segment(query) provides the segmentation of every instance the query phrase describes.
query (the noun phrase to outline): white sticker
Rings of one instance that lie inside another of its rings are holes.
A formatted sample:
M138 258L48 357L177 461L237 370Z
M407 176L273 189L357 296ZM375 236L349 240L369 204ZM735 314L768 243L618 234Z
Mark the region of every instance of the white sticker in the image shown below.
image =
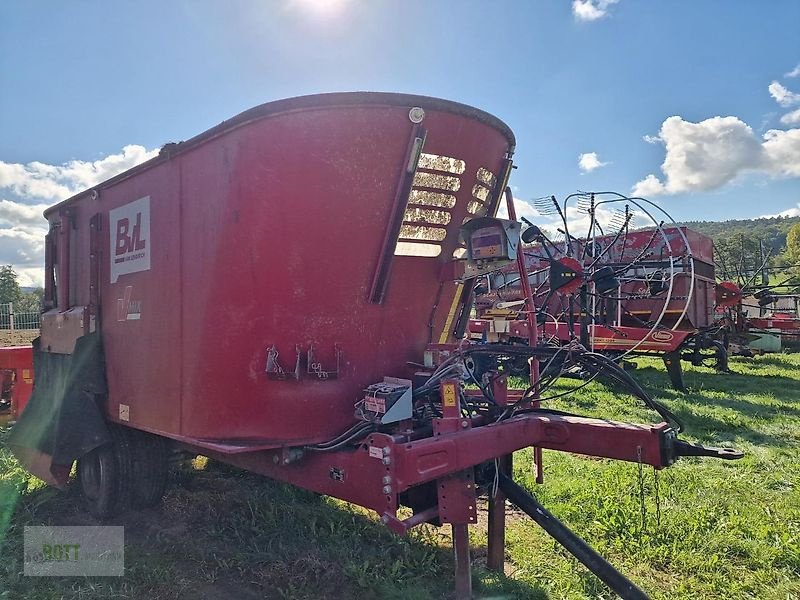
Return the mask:
M119 406L119 420L124 421L128 422L129 420L129 405L121 404Z
M150 198L148 196L109 211L110 251L111 255L110 266L111 283L115 283L120 275L149 270L151 253L150 242Z
M369 449L369 456L373 458L377 458L379 459L383 458L383 449L378 447L372 447L372 445Z

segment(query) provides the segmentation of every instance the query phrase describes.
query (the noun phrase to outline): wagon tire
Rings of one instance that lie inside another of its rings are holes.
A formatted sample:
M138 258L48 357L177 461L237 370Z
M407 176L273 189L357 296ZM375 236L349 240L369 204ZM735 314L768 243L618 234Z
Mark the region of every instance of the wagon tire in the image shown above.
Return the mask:
M132 438L133 444L131 482L131 505L136 508L143 508L156 505L162 498L165 492L169 475L170 455L171 448L168 440L159 436L140 431L134 431Z
M100 521L114 516L127 508L131 470L131 450L129 433L125 428L115 425L108 425L112 441L94 449L77 460L77 474L81 492L86 508L91 515Z

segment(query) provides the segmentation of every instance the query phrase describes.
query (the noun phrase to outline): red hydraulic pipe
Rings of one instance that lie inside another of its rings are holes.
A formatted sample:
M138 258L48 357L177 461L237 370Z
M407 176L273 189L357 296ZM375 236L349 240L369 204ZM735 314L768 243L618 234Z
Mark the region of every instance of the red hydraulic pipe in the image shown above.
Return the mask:
M538 329L533 292L527 274L527 270L522 242L520 241L517 250L517 262L523 294L527 307L528 326L530 332L529 343L532 347L538 344ZM533 357L530 361L530 381L533 388L533 399L539 398L538 382L539 378L539 360ZM543 482L542 452L540 447L533 448L537 484ZM505 193L509 218L516 221L516 213L513 198L513 194L510 187L506 187ZM533 406L538 407L540 403L533 401Z

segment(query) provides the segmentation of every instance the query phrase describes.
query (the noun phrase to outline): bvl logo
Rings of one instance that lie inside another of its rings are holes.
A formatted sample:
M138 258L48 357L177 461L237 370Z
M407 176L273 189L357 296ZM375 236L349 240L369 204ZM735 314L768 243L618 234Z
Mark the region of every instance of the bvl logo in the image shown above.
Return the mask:
M110 264L111 283L115 283L121 275L149 270L151 249L150 244L150 200L149 196L122 206L109 212L110 247L113 249Z

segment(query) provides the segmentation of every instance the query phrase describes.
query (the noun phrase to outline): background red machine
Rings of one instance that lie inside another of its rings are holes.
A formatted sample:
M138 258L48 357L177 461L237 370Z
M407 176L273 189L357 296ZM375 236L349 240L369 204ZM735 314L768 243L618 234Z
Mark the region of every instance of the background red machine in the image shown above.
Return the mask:
M645 595L558 522L509 477L512 452L532 445L665 467L686 454L736 458L736 452L696 447L677 440L680 424L602 355L577 352L570 359L588 368L608 369L664 421L651 426L631 425L546 411L538 406L536 395L508 389L499 370L470 389L472 359L479 354L529 360L535 382L537 361L561 351L550 345L487 348L462 344L477 275L522 258L519 248L520 223L492 219L508 183L515 140L508 126L489 114L457 103L412 95L358 93L303 97L258 106L190 140L165 146L157 157L48 210L45 304L41 338L35 343L37 382L30 404L10 437L17 455L31 471L53 484L63 485L75 459L86 505L97 517L107 517L123 506L153 504L163 494L168 448L178 447L370 508L398 534L425 521L453 526L458 598L470 597L468 525L477 523L476 500L489 481L499 482L490 498L489 567L502 570L505 496L510 497L622 596L639 599ZM466 251L470 261L455 260Z
M31 346L12 346L0 348L0 380L2 384L2 391L0 395L0 423L8 422L17 420L25 407L31 394L33 386L33 354Z
M684 389L680 360L699 365L711 358L719 370L727 369L727 356L715 322L715 282L712 239L685 227L660 227L574 239L571 249L563 241L554 244L541 238L525 247L526 267L530 283L536 294L538 316L545 335L566 343L577 339L593 350L617 357L654 354L662 356L674 387ZM515 271L508 266L481 286L476 301L477 319L471 320L470 329L473 339L523 341L528 339L527 320L519 319L523 292ZM604 292L595 293L610 281Z

